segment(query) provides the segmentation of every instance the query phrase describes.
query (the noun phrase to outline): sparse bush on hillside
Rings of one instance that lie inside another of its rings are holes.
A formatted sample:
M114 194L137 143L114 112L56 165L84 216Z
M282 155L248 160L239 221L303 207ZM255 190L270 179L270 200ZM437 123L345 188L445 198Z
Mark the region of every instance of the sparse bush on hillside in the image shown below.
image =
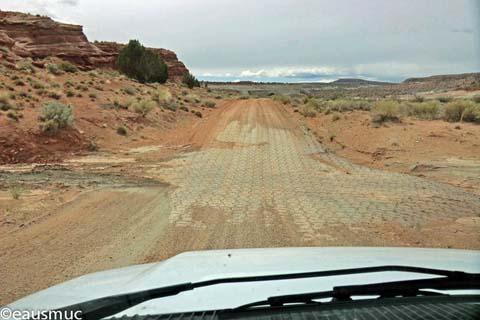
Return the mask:
M31 61L27 60L26 60L18 63L17 66L21 71L28 73L35 73L36 71Z
M31 84L34 89L44 89L45 87L46 86L42 83L38 81L33 80Z
M314 117L317 115L317 111L315 107L315 104L310 102L306 102L308 103L304 105L299 108L299 113L306 117Z
M202 113L200 111L196 111L195 110L194 115L200 118L202 118Z
M480 94L478 94L472 97L472 101L474 101L476 103L480 103Z
M393 121L391 122L396 122L400 120L400 106L398 102L391 100L384 100L376 102L372 110L373 113L372 118L372 122L375 124L380 124L386 122Z
M41 128L42 132L48 135L54 135L61 129L73 124L74 120L73 112L73 108L56 101L51 101L45 103L42 108L40 114L40 119L43 123L41 124Z
M11 109L7 111L6 116L11 119L15 121L17 121L23 116L16 111L16 110Z
M291 103L291 98L289 96L285 95L275 95L273 98L273 100L281 102L281 103L286 105L287 104Z
M117 60L117 65L120 71L129 77L137 80L142 83L148 82L146 83L157 82L162 83L166 82L168 76L166 64L160 56L148 50L137 40L130 40L127 46L122 49Z
M118 101L120 100L116 99L113 101L113 108L116 109L127 109L135 102L134 98L130 98L123 101Z
M169 90L165 88L158 88L157 90L152 93L152 100L157 102L159 105L163 105L170 102L172 98L172 96Z
M14 81L14 85L17 86L25 86L25 82L21 81L23 80L18 79Z
M408 115L421 119L428 120L432 120L437 119L439 115L440 107L437 101L430 101L419 103L406 103L406 110Z
M190 73L186 74L185 74L182 79L182 83L186 85L187 87L191 89L195 87L200 87L200 82Z
M203 102L203 106L209 108L213 108L217 105L216 104L214 101L208 100Z
M9 187L9 191L13 199L18 200L23 193L23 189L20 185L16 184L14 184Z
M335 100L331 100L324 103L323 104L324 107L331 110L332 111L343 112L357 110L363 110L367 111L371 109L371 104L369 101L363 100L351 100L341 99L337 99ZM322 103L318 102L317 105L322 105Z
M179 107L177 102L175 100L171 100L171 101L165 104L164 107L166 109L171 111L176 112L176 111Z
M473 105L473 101L463 100L457 100L452 102L451 102L446 105L444 111L444 118L446 121L453 122L457 122L462 120L462 116L465 110L469 107Z
M462 119L462 121L469 122L480 123L480 105L471 103L467 106L463 112Z
M447 103L453 101L453 97L449 96L441 96L437 98L438 101L442 103Z
M5 111L6 111L12 108L12 105L10 99L10 94L6 93L8 92L3 92L1 93L0 94L0 110Z
M126 94L130 95L134 95L138 92L137 91L134 87L130 86L126 86L122 89Z
M63 73L62 69L61 71L57 64L51 63L50 63L46 65L46 67L48 72L54 75L59 75L63 74Z
M53 91L51 91L47 93L48 97L53 98L51 99L55 99L57 100L61 98L62 94L59 92Z
M116 129L117 134L124 136L126 136L128 132L126 127L124 126L121 126L117 127L117 131Z
M143 101L136 102L132 104L132 110L141 116L144 117L156 106L156 103L154 101L150 100L141 100Z
M78 70L78 68L73 64L67 61L62 61L62 62L58 64L58 68L62 71L70 73L76 73Z
M413 99L413 102L423 102L425 101L425 97L421 96L417 94L416 94Z

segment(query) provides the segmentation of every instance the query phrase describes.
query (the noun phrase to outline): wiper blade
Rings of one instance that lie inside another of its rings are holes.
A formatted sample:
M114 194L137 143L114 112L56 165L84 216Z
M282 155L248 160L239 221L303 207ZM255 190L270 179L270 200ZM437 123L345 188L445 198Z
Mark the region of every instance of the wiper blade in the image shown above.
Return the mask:
M465 274L448 277L424 279L387 282L359 285L342 286L334 287L332 291L327 291L285 295L269 297L268 299L241 306L234 310L239 310L263 306L280 307L286 304L318 304L315 300L331 298L331 302L342 301L351 301L353 296L378 296L378 299L398 297L407 297L423 295L444 295L444 293L427 290L457 290L480 289L480 274L471 274L465 273Z
M382 272L402 272L426 274L443 276L454 279L462 278L471 274L458 271L445 270L406 266L378 266L374 267L370 267L347 269L284 274L253 276L225 278L215 279L191 283L185 283L130 293L116 295L100 298L61 308L56 310L62 312L81 311L82 319L89 320L94 320L103 318L107 316L113 315L137 305L150 300L176 295L180 293L198 288L220 284L284 280L347 275Z

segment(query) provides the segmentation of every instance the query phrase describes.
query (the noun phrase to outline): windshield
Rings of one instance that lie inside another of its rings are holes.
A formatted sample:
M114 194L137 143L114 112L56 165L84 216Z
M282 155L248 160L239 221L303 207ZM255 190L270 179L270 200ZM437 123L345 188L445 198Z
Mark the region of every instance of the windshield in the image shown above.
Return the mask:
M0 0L0 289L0 306L34 309L55 309L109 296L220 278L283 274L396 265L480 273L480 265L480 4L474 0L361 1L259 0L233 1L211 0L112 1L72 0L64 1ZM432 278L428 275L390 273L379 275L336 276L330 279L283 281L267 284L257 283L234 298L225 293L234 287L249 288L244 284L225 284L168 297L169 311L198 310L218 305L233 308L273 296L333 290L333 286ZM139 306L134 312L148 311Z

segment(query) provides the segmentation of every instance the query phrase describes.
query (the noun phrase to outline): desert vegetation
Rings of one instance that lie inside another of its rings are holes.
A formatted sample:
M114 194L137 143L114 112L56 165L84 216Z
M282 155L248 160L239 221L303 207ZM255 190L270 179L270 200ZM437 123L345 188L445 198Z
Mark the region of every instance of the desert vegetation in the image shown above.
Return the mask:
M42 106L40 117L41 123L40 127L42 132L48 135L55 135L59 129L62 129L73 124L74 120L73 111L73 107L65 105L61 103L55 101L51 101L46 103Z
M190 73L187 74L182 77L182 83L186 85L187 87L191 89L195 87L200 87L200 83L198 79Z
M366 111L371 114L372 124L377 126L387 122L400 122L403 118L410 117L422 120L444 120L450 122L457 122L461 121L465 122L480 123L480 102L475 97L471 99L457 99L442 97L435 99L418 98L421 96L416 96L412 99L407 100L393 99L343 99L327 100L309 97L296 98L290 101L282 97L273 99L285 104L291 104L295 109L299 113L306 117L314 117L320 114L327 114L334 112Z
M160 56L148 50L137 40L131 40L126 47L122 49L118 57L117 64L119 70L126 75L143 83L153 83L151 82L165 83L168 76L166 64Z

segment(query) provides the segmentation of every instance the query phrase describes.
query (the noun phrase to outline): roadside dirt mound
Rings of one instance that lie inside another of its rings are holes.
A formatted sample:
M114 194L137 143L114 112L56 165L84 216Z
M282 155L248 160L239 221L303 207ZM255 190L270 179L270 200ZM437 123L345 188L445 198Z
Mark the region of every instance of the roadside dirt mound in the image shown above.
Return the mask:
M60 161L64 158L76 153L87 150L87 144L84 137L76 130L71 128L64 130L59 133L59 137L48 137L34 132L12 131L6 132L7 127L0 127L0 164L32 163L55 162Z

